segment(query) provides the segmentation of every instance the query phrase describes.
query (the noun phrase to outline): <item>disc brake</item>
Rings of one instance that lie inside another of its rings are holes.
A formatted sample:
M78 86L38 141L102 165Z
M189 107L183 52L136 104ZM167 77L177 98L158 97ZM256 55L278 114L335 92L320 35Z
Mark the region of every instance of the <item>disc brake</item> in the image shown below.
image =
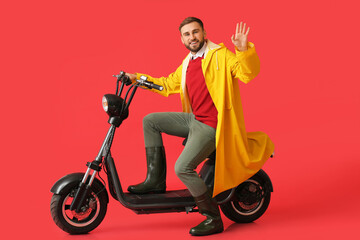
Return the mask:
M83 212L77 213L75 210L71 211L74 218L75 218L79 221L81 221L87 218L96 207L96 199L92 198L89 201L89 203L85 205L81 208Z

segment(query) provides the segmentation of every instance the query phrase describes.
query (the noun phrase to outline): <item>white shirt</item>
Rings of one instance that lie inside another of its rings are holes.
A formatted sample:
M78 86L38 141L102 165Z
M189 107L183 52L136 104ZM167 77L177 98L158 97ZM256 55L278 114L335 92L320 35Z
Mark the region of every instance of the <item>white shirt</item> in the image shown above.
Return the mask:
M204 44L202 48L195 54L192 54L191 52L191 56L192 60L197 59L195 58L202 57L204 55L206 48L206 41L204 41Z

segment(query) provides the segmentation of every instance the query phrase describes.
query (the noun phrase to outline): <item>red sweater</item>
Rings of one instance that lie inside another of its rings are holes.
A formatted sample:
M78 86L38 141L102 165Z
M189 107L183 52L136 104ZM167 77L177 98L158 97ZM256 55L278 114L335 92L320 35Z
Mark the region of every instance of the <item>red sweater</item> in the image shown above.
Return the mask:
M196 119L201 122L210 126L216 129L217 123L217 115L218 113L216 108L210 95L206 85L204 76L202 70L201 63L202 57L199 57L194 60L190 60L187 70L186 75L186 83L192 109Z

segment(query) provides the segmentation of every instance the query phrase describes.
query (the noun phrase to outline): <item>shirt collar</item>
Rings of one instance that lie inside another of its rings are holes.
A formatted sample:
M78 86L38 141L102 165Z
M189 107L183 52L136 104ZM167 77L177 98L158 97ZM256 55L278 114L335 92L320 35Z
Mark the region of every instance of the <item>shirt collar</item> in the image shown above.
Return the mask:
M194 55L191 53L191 59L193 60L199 57L202 57L204 54L206 49L206 45L207 45L206 41L204 41L204 44L202 48Z

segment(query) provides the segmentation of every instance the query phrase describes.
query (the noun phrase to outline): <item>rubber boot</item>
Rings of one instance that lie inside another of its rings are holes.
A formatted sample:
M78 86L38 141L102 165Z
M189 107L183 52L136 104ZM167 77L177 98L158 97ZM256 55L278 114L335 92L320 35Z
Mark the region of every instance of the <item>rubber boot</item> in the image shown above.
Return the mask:
M206 220L205 220L195 227L190 229L190 234L194 236L201 236L213 234L223 232L224 229L223 224L220 213L219 208L216 201L211 195L208 191L206 193L198 197L194 197L196 203L198 207L200 214L206 216Z
M132 193L138 194L155 193L164 193L166 190L166 163L165 152L164 147L146 147L147 170L147 175L145 181L139 184L135 185L130 185L127 190Z

